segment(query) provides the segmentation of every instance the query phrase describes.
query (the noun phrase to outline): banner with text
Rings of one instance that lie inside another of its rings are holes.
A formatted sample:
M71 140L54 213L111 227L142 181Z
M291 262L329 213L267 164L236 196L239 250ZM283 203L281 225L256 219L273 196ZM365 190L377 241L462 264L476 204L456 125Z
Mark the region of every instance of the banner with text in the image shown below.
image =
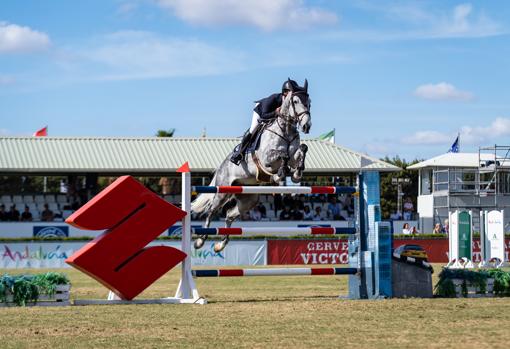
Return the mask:
M66 259L83 246L87 242L59 242L37 243L33 242L19 243L0 243L0 268L65 268L69 267L65 262ZM231 241L228 246L224 251L218 253L213 250L214 241L208 241L202 249L198 250L192 249L192 265L201 266L211 266L266 265L267 261L267 245L266 241L261 240L259 241ZM182 244L178 241L156 241L148 245L153 246L163 245L180 248Z
M268 255L267 259L269 265L301 264L348 264L348 243L346 239L339 240L268 240ZM429 261L433 263L448 263L448 239L399 239L394 241L394 248L404 244L408 244L419 245L424 248L427 253ZM478 238L473 241L473 262L481 262L481 246ZM509 260L510 252L510 239L505 239L505 252L506 260Z
M268 265L305 264L348 264L348 243L346 239L338 240L312 240L268 240Z

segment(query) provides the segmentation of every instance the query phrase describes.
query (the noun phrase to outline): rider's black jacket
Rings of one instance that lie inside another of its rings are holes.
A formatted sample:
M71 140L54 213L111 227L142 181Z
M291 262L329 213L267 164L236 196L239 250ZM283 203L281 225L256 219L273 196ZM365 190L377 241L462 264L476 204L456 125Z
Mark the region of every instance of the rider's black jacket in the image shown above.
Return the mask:
M282 105L282 96L281 92L276 94L273 94L268 97L264 98L255 102L258 103L254 109L255 112L259 115L261 119L273 119L276 115L275 113L276 109Z

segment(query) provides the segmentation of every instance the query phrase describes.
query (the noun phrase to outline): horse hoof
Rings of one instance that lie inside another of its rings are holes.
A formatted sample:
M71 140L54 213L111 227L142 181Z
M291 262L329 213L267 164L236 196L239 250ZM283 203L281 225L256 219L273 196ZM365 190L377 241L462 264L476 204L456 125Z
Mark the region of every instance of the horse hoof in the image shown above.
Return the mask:
M205 243L205 239L201 237L197 238L194 242L194 247L195 249L199 249L203 247Z
M222 251L224 247L225 246L220 246L223 244L219 243L215 243L214 246L213 250L217 253Z
M227 242L226 241L222 241L214 244L214 252L218 253L222 251L223 251L227 244Z

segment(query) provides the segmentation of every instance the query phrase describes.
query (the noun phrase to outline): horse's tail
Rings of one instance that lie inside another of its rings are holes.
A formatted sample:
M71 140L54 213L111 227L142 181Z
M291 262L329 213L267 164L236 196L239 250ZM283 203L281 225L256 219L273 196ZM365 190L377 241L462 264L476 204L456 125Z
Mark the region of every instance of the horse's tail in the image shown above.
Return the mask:
M205 193L198 195L196 199L191 203L191 211L196 214L200 215L205 214L205 213L210 211L215 194L209 193ZM216 182L216 174L215 174L209 185L214 186Z

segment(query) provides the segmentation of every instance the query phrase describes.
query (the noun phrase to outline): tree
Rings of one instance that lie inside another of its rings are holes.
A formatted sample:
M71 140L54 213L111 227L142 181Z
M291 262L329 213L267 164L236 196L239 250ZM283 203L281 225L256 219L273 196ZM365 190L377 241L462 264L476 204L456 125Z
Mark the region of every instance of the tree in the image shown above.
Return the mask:
M144 185L148 187L152 190L158 193L160 193L160 186L162 185L163 181L168 180L166 177L162 177L157 179L152 177L147 177L142 179L142 183L144 183ZM172 128L168 130L157 130L156 135L156 137L173 137L173 136L175 132L175 128Z
M175 129L171 128L173 129L165 130L157 130L156 135L154 136L159 137L173 137L174 133L175 133Z
M422 161L416 159L409 163L404 159L400 159L397 155L393 158L385 157L383 161L390 163L401 168L403 171L387 173L381 173L381 214L383 219L388 219L392 213L397 212L397 186L392 183L392 178L408 178L410 182L402 184L402 192L404 193L404 197L410 197L415 208L417 207L417 201L419 180L418 171L414 170L407 170L407 167Z

